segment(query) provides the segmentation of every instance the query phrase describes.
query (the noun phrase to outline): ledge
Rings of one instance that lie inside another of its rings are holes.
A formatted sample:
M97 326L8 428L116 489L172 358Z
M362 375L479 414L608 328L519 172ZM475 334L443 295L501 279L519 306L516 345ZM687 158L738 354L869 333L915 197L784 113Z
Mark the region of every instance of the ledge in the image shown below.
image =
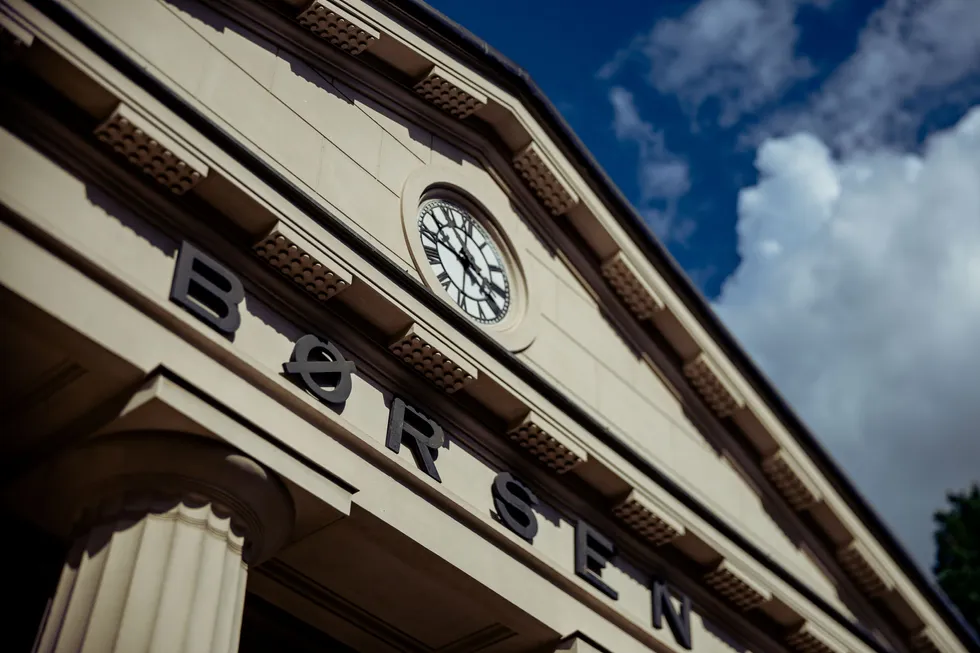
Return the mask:
M478 373L476 367L463 361L462 357L446 345L440 343L436 337L415 322L393 339L388 349L408 366L414 369L437 387L448 393L456 392L474 380Z
M817 628L811 622L806 622L796 631L786 636L785 640L790 650L799 653L848 653L844 648L832 641L830 637Z
M380 31L365 19L324 0L316 0L296 17L299 23L317 36L351 55L357 55L373 45L381 36Z
M762 586L752 580L750 576L740 570L727 560L723 560L716 568L705 574L704 579L707 584L742 612L758 607L772 599L772 594Z
M287 225L280 221L266 237L252 247L255 254L318 300L323 303L352 285L353 278L351 273L331 260L323 253L307 242Z
M762 470L795 511L803 511L820 501L822 497L816 488L785 449L781 449L761 462Z
M435 66L420 80L414 85L414 90L427 101L453 116L459 119L465 118L486 106L488 100L486 96L443 69Z
M579 202L578 198L571 189L560 178L556 171L541 152L536 143L532 142L514 157L513 162L515 168L528 185L550 212L554 216L562 215Z
M942 650L938 643L938 638L931 628L928 627L912 636L910 641L912 653L941 653Z
M837 557L844 569L858 585L864 593L871 597L879 596L894 589L894 585L874 560L867 548L857 539L837 550Z
M655 314L664 309L665 305L660 297L642 278L623 252L619 251L603 263L601 267L601 272L616 293L637 319L644 320L653 318Z
M94 132L98 139L126 158L131 165L138 167L145 173L177 195L185 194L209 174L207 166L163 134L133 109L124 104L119 104L110 117L97 127Z
M542 416L532 411L507 432L508 438L558 474L564 474L586 460L587 455L584 449L572 443L571 438L556 426L544 420Z
M15 58L32 46L34 39L34 34L30 31L19 24L12 18L0 12L0 52L2 52L2 61Z
M657 547L668 543L683 535L685 531L684 526L665 509L657 505L657 501L633 488L624 500L613 508L613 513L633 530Z
M741 395L736 391L731 383L721 372L718 367L705 352L701 352L698 356L686 363L683 370L685 375L717 416L721 418L729 417L737 410L745 406L745 402Z

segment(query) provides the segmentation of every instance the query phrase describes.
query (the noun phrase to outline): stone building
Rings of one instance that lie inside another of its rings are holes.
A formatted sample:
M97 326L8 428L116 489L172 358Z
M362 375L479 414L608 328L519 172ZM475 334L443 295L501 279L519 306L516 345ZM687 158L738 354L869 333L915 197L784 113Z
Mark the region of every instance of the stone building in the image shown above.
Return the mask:
M7 651L86 651L633 652L976 653L978 644L752 364L524 71L417 0L3 0L0 120L0 278L4 423L1 445Z

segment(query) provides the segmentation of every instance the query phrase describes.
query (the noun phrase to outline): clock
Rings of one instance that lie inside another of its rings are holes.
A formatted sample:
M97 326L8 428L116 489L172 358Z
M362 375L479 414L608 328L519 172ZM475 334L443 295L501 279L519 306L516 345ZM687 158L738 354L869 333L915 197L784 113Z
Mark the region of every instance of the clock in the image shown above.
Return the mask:
M506 264L499 248L484 225L463 205L446 199L438 198L424 201L419 208L417 226L425 262L431 269L448 298L473 320L482 324L496 324L505 319L511 306L511 285Z

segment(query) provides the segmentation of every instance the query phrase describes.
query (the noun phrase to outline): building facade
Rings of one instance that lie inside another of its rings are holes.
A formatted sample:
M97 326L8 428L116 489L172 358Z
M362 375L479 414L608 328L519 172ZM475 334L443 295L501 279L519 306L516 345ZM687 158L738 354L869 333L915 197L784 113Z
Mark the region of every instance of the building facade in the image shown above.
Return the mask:
M735 343L523 71L428 7L412 0L3 0L0 123L0 292L4 375L3 500L10 651L310 651L828 653L964 653L980 647Z

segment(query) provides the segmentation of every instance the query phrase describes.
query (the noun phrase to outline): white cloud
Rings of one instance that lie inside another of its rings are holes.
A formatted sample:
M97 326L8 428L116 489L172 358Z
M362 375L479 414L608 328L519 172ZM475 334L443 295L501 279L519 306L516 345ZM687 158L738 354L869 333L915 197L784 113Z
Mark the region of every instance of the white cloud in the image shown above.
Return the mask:
M806 130L815 133L839 151L871 150L883 143L904 146L913 145L923 114L950 99L950 88L980 74L980 39L976 36L980 21L980 3L975 0L889 0L873 13L861 32L856 52L833 73L817 94L806 104L775 114L750 133L748 140L758 142L771 135Z
M920 156L883 151L837 159L819 138L805 133L766 141L757 152L758 185L742 190L738 205L738 247L743 261L725 283L715 309L907 546L923 568L931 567L933 554L931 513L943 504L946 490L959 489L980 478L980 336L980 107L976 107L955 128L930 138Z
M613 129L618 141L634 144L638 148L639 162L637 173L640 190L641 211L654 232L665 241L685 242L695 231L695 223L689 219L677 218L676 201L688 192L690 187L689 170L687 162L669 151L665 145L663 133L655 129L651 123L642 119L635 105L633 94L619 87L615 87L610 90L609 98L614 110ZM665 205L659 208L653 205L658 203Z
M598 76L603 79L613 78L626 62L638 56L649 65L649 81L660 93L676 95L688 112L694 116L707 100L717 100L719 104L718 122L724 126L734 124L745 114L755 111L779 97L793 83L812 74L814 70L807 60L795 54L798 32L794 21L799 0L704 0L676 19L665 19L657 22L649 33L639 36L600 70Z

